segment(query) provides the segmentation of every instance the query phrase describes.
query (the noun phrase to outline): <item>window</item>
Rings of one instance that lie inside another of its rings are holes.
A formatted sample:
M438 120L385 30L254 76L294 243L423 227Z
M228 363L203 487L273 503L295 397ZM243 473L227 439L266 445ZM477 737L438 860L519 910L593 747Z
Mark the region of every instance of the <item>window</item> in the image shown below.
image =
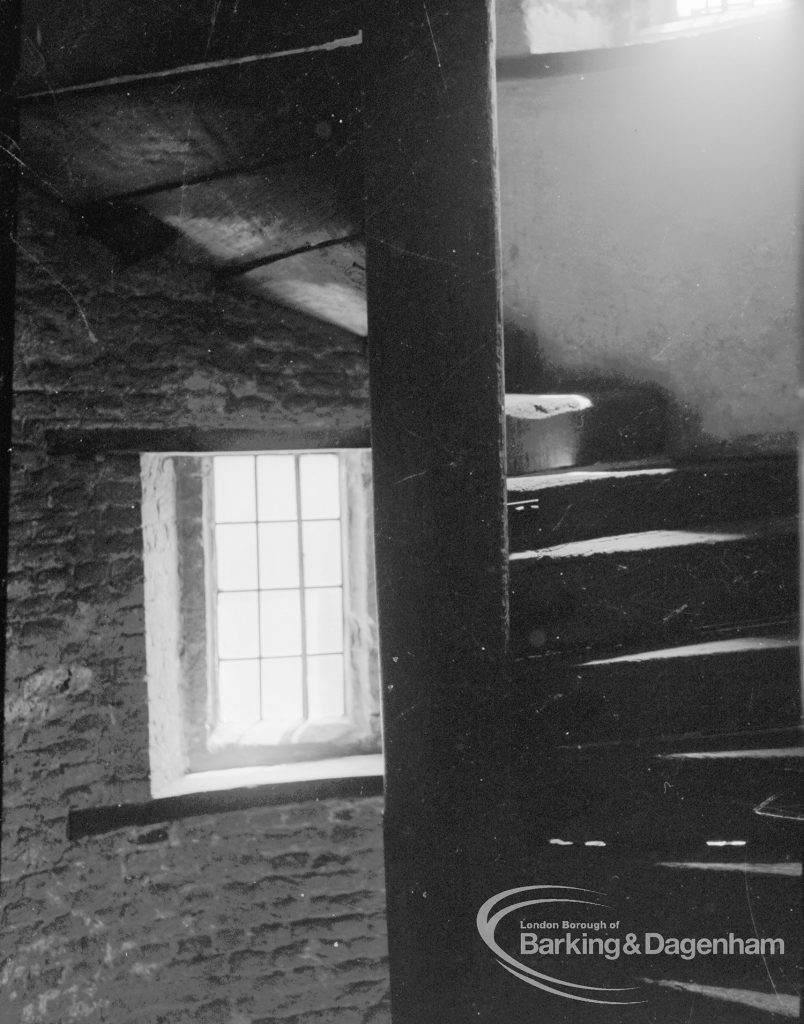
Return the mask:
M150 454L142 456L146 631L151 738L152 789L155 795L322 774L358 774L368 766L360 759L379 751L379 688L371 522L370 453L364 450L183 455Z
M685 35L702 30L724 27L789 6L791 0L675 0L673 12L666 17L653 18L647 23L661 33L660 37L671 37L676 34Z
M679 18L748 11L752 13L760 13L769 8L780 5L785 0L676 0L676 13Z

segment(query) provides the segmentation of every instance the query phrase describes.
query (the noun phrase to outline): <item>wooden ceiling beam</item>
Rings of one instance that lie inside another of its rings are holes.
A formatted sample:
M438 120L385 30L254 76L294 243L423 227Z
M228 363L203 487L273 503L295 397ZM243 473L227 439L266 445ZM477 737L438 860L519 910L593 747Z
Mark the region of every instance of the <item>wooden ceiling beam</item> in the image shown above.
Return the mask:
M357 240L346 240L341 243L309 250L254 269L237 277L236 281L271 302L296 310L323 322L333 324L360 336L367 335L366 287L365 280L365 245Z
M269 61L236 65L197 77L141 82L127 90L56 96L51 101L22 106L22 150L28 176L42 179L69 203L79 204L195 180L246 164L279 162L326 150L360 149L358 130L361 100L360 61L355 48L316 52Z
M241 272L285 254L360 233L363 220L362 167L353 160L354 150L347 150L345 159L340 160L329 154L265 168L261 172L225 178L139 197L135 201L137 205L180 232L186 240L182 253L184 259L212 263L224 272Z
M60 199L80 216L86 229L125 262L145 258L169 245L177 258L215 269L265 298L362 335L366 333L364 247L360 242L363 219L363 174L360 46L349 46L255 60L238 60L192 73L139 78L32 97L22 104L23 153L27 183ZM107 69L118 74L138 69L116 65Z
M248 260L231 262L218 267L214 272L217 280L221 281L234 278L238 276L284 260L340 245L349 244L363 241L362 233L356 232L346 236L326 239L301 245L289 250L283 250L264 256Z
M358 34L362 25L362 4L356 0L208 0L84 0L78 18L75 6L52 0L24 0L22 18L22 64L17 83L18 94L52 90L122 76L147 74L184 66L252 55L313 47Z

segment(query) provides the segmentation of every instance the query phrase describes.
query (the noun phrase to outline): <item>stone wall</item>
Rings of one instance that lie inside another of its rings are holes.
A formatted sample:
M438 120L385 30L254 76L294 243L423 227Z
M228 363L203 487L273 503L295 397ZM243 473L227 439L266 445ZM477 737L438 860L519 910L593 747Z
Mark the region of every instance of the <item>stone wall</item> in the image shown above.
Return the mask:
M0 1018L9 1024L54 1024L68 1021L251 1024L263 1021L378 1021L388 1019L380 799L330 800L193 817L69 841L67 811L149 799L139 456L105 447L102 440L61 455L69 430L85 435L110 428L252 430L290 440L323 430L334 437L368 430L365 341L229 290L216 290L202 268L181 268L167 256L126 267L84 235L64 208L26 197L20 225L15 431L12 476L9 638L6 709L2 927L5 952L1 970Z

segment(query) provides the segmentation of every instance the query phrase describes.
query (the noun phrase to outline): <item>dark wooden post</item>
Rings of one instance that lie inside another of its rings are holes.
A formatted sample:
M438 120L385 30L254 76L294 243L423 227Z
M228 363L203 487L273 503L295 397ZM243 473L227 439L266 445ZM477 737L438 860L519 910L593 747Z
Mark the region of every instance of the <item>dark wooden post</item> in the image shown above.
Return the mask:
M482 749L484 725L503 680L507 624L507 595L502 358L491 14L491 0L431 0L367 5L364 45L366 51L367 253L370 369L386 763L386 866L394 1024L479 1020L468 979L477 943L473 881L482 869L474 836L484 825L477 819L490 796Z

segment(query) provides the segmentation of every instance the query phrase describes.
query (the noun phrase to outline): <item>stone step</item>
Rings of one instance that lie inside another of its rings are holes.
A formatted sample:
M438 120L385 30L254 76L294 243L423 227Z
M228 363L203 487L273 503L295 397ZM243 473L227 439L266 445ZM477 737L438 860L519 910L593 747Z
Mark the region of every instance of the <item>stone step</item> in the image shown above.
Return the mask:
M796 456L756 459L734 459L696 464L623 464L616 466L596 466L512 477L508 481L509 544L512 552L611 535L650 530L682 529L719 521L733 522L759 520L768 516L795 516L799 507Z
M799 645L795 635L749 635L569 663L565 659L535 658L517 664L514 674L517 697L522 713L538 717L542 734L548 729L556 746L576 745L594 747L643 743L660 750L727 749L736 746L787 745L790 728L798 725L801 713Z
M654 850L667 856L683 847L688 858L717 850L720 854L751 846L752 854L763 859L788 858L801 822L761 813L769 798L797 789L803 762L801 742L788 733L786 746L761 746L731 749L658 752L644 746L553 748L551 729L532 716L527 719L512 707L510 714L500 714L495 741L483 751L499 775L500 814L522 817L521 827L536 836L545 834L568 841L588 841L619 851Z
M532 473L564 467L581 466L603 461L628 460L660 455L664 451L666 428L666 410L663 402L654 390L636 389L614 389L572 394L506 394L505 399L507 442L507 471L510 476Z
M658 648L709 639L716 630L763 624L763 633L769 625L798 619L798 524L795 518L778 519L695 530L656 530L559 544L510 554L511 648L516 657L538 652L588 654L586 660L613 655L638 646Z

